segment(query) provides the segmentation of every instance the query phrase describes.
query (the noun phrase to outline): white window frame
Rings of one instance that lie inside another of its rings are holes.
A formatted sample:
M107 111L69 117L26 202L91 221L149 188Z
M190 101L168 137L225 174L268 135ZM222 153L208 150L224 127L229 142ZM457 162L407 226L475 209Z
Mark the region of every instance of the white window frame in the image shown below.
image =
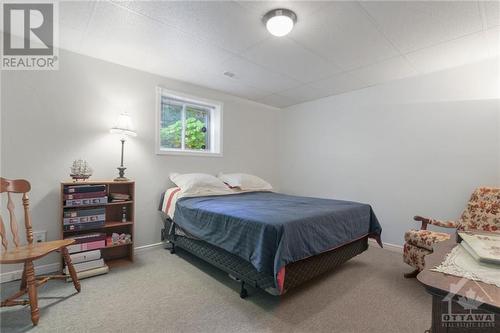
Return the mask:
M221 102L198 97L166 89L161 87L157 87L156 92L156 115L155 124L156 128L155 135L156 154L161 155L173 155L196 156L222 157L222 137L223 139L222 123L223 103ZM163 97L171 98L196 105L201 105L208 106L211 110L209 119L210 129L209 127L210 134L209 141L210 149L204 151L184 149L185 148L162 148L160 137L162 96Z

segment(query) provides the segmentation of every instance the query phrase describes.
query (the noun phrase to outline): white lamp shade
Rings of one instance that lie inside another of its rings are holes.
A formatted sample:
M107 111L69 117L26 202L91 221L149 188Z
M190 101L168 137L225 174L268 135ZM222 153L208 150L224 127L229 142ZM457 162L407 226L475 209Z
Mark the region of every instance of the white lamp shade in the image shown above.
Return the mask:
M277 37L281 37L286 35L293 29L294 23L292 19L290 17L286 16L274 16L267 21L266 26L268 31L273 35Z
M127 114L123 113L119 115L115 124L110 130L111 133L119 134L122 135L133 136L133 137L137 136L137 135L133 128L132 123L131 117Z
M296 22L297 18L296 14L292 11L284 8L276 9L270 11L264 15L263 19L267 29L271 34L275 36L280 37L284 36L291 32Z

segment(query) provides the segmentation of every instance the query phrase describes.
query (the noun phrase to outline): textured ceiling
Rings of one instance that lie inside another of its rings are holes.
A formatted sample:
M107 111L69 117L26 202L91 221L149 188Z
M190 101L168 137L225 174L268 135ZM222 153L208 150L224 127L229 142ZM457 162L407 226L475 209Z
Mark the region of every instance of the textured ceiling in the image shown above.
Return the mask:
M172 78L215 89L273 106L282 107L410 76L432 72L495 56L500 53L500 14L499 2L421 2L353 2L286 1L252 2L239 1L125 2L60 2L60 47L79 53ZM286 37L279 38L270 36L260 19L267 11L278 7L290 8L297 13L298 21L293 31ZM224 71L236 74L233 78L225 76Z

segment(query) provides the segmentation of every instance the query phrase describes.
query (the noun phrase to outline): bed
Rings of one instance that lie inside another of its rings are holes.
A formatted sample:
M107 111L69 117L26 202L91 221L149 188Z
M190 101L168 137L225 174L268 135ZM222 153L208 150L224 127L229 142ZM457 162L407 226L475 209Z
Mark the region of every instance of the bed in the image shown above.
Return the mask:
M267 191L179 198L179 188L171 188L163 195L160 206L165 225L162 238L170 244L172 254L179 247L225 271L241 283L240 296L244 299L248 293L245 286L250 285L264 290L273 295L280 295L297 286L338 266L367 249L369 237L375 238L380 244L381 227L370 205L355 202L294 196Z

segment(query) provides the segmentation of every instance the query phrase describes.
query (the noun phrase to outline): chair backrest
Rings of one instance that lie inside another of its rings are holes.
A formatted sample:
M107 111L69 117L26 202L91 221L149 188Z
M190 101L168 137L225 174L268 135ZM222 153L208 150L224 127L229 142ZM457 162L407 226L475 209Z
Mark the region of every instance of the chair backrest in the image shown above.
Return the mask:
M24 210L25 225L26 231L26 237L28 244L33 244L33 236L31 220L29 212L29 200L28 193L31 189L31 185L28 181L20 179L16 180L9 180L4 178L0 178L0 193L7 193L7 209L9 213L10 222L10 226L13 242L16 248L20 245L17 220L15 214L15 206L12 197L12 193L22 193L22 202ZM5 226L1 214L0 216L0 233L2 245L6 251L8 248L8 243Z
M466 208L462 214L459 223L458 230L478 230L494 232L500 232L500 188L480 187L475 190L471 196Z

